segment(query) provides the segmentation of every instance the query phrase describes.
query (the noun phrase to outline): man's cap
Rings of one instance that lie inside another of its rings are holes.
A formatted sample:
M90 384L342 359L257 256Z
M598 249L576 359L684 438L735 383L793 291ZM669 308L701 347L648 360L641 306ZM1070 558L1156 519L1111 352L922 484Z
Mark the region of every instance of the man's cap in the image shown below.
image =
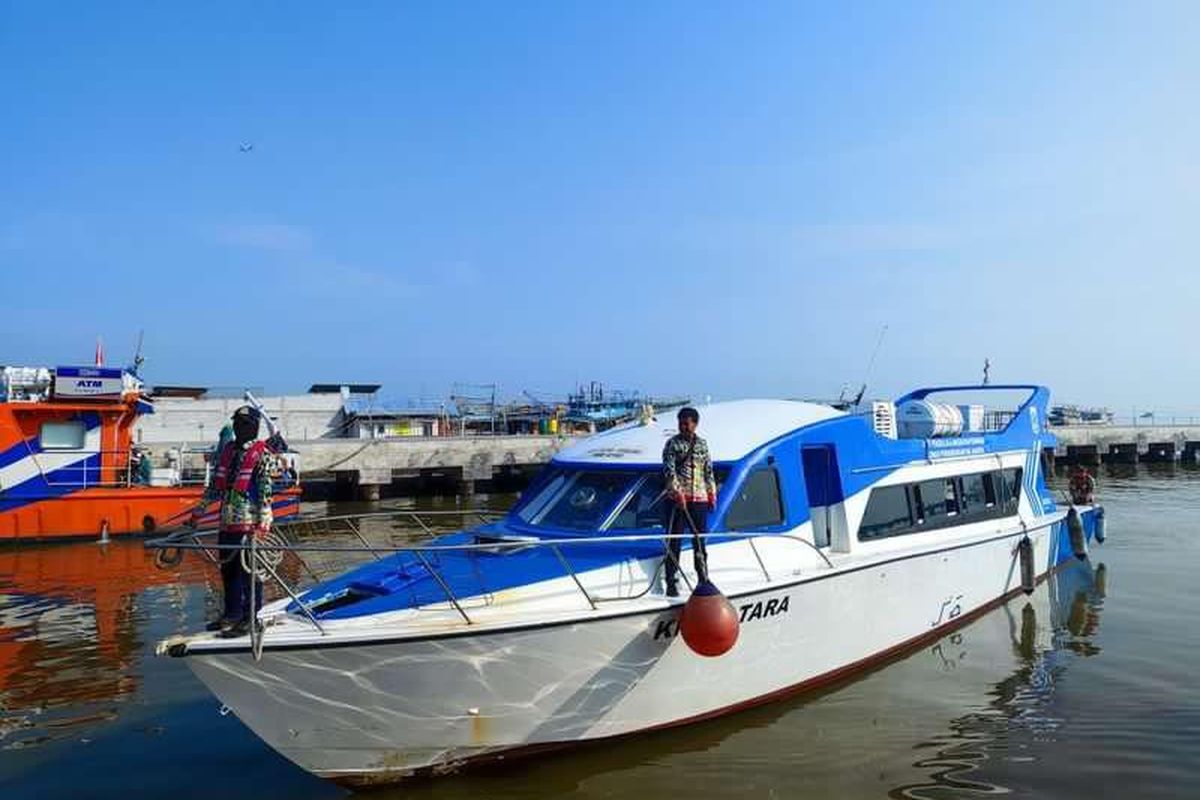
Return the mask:
M239 420L247 420L257 422L261 419L261 413L254 407L249 405L245 405L238 408L233 414L231 418L235 422Z

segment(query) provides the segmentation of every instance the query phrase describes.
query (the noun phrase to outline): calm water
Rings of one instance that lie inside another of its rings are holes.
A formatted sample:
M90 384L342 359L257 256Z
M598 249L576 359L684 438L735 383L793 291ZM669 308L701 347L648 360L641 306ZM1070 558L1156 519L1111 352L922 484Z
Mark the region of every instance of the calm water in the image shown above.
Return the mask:
M693 727L643 736L478 773L438 779L371 796L464 798L677 796L974 798L1004 792L1020 797L1193 796L1200 781L1200 689L1195 656L1200 640L1196 611L1200 505L1200 472L1180 470L1101 475L1101 496L1108 509L1109 541L1051 583L929 646L828 690ZM99 546L92 543L0 550L0 798L221 797L225 800L270 796L312 800L345 796L346 792L290 766L219 707L180 661L153 657L155 640L202 623L217 578L194 557L175 572L156 571L136 542Z

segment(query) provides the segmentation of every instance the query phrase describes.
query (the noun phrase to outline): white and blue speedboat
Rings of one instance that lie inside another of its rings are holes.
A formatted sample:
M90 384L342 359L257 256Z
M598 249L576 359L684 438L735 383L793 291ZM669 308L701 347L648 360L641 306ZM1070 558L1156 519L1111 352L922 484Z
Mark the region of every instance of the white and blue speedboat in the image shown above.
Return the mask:
M1085 551L1102 510L1090 505L1070 510L1056 503L1044 481L1040 454L1055 441L1045 427L1048 390L1035 386L925 388L857 415L802 401L749 400L703 405L700 432L709 443L721 486L708 541L708 573L737 610L741 632L733 649L714 659L695 654L678 635L677 613L687 598L665 595L661 453L675 420L645 420L587 438L560 452L504 518L398 551L264 607L258 636L228 639L203 634L167 640L160 651L182 658L226 706L275 749L312 773L353 785L383 783L475 762L678 725L755 705L844 676L935 637L992 607ZM1021 390L1023 403L1002 413L936 402L939 396ZM682 566L690 585L697 581L686 548Z

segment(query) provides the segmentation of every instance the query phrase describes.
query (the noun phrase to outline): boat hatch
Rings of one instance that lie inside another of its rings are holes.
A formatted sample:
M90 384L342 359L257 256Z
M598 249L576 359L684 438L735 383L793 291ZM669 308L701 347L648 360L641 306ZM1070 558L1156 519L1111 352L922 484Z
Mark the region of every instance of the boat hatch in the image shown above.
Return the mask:
M387 592L377 591L374 586L351 585L342 591L326 598L309 608L310 612L317 616L321 616L331 611L358 603L358 602L387 594Z
M482 547L479 552L501 555L526 550L540 541L539 537L510 534L494 534L476 533L473 542L478 545L494 545L494 547Z
M363 579L352 581L339 591L324 596L315 603L307 607L309 611L319 617L329 612L364 601L387 596L412 587L431 578L429 572L418 564L410 564ZM293 613L298 612L300 608L292 608Z

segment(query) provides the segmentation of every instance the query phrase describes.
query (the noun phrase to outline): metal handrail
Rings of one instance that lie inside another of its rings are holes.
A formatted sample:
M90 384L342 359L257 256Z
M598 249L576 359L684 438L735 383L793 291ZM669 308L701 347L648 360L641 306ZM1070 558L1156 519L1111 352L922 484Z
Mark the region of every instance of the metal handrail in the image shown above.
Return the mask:
M49 486L61 488L124 488L132 486L149 486L135 481L131 449L51 448L36 451L29 449L29 459ZM204 469L184 463L187 457L200 454L206 451L178 448L169 448L157 452L177 453L178 459L175 463L177 480L170 488L202 488L208 484L210 473L207 462ZM49 473L41 462L46 456L69 455L78 456L79 462L53 468ZM274 479L276 483L287 488L300 485L298 474L289 477L285 474ZM117 480L92 480L90 476L98 476L107 471L118 475ZM100 458L101 464L89 464L84 461L96 457ZM152 459L152 463L163 464L163 459ZM146 447L145 443L134 447ZM167 458L167 466L172 465Z
M665 540L694 538L692 533L671 534L666 532L657 534L581 537L552 537L541 539L528 538L447 545L371 545L367 548L302 544L276 545L264 545L259 549L289 552L333 552L360 553L370 551L396 553L420 550L427 553L477 550L484 552L510 548L516 550L542 546L549 547L582 544L606 544L616 542L647 542L660 543ZM733 532L723 531L694 534L705 539L727 538L733 540L766 539L785 539L803 544L814 550L831 569L835 566L814 543L793 534L770 532ZM245 550L245 545L207 545L184 542L178 532L165 537L145 541L144 546L149 549L176 548L190 550L208 549L225 550ZM185 532L187 538L217 535L217 529L206 529Z
M308 518L301 518L281 522L280 525L293 525L307 522L312 523L339 522L349 520L385 519L400 516L445 518L456 517L477 516L483 518L501 518L505 517L505 512L491 511L485 509L472 508L468 509L441 509L429 510L395 509L383 511L332 515Z
M494 552L507 549L520 550L535 547L549 547L593 611L598 609L597 602L643 597L645 592L629 598L594 597L587 591L574 568L562 553L561 546L643 542L660 544L673 539L707 539L745 540L751 547L768 583L772 580L755 544L756 539L775 538L801 543L816 552L830 570L836 567L815 543L793 534L749 532L704 532L609 535L570 537L527 538L449 545L370 545L355 525L351 531L363 543L362 547L315 545L302 543L279 545L276 539L262 543L252 541L247 545L204 544L200 539L218 534L216 529L186 531L147 541L144 545L149 549L200 550L210 555L213 550L250 551L251 563L261 565L299 607L322 635L327 635L310 608L259 553L286 552L369 552L378 559L381 553L411 553L439 586L449 602L468 625L475 624L446 580L428 556L444 552ZM311 521L322 521L407 516L415 520L417 515L428 514L441 517L489 514L481 509L438 512L408 511L339 516ZM1031 527L1023 519L1019 520L1023 535L1059 523L1065 514L1056 514L1049 519ZM261 652L261 639L256 626L251 626L251 635L256 655ZM679 562L675 561L679 573L690 589L691 583ZM674 560L671 550L667 548L666 558ZM420 524L424 530L433 533L426 525Z
M311 608L277 572L269 554L285 552L369 552L379 559L379 552L412 553L445 594L446 598L468 626L474 623L448 583L428 557L430 553L479 551L492 553L505 548L549 547L593 611L598 609L598 602L641 599L660 575L657 568L642 593L625 597L600 597L591 595L562 551L562 545L597 545L618 542L654 542L666 545L667 540L682 539L702 540L719 539L748 542L768 583L772 581L754 540L774 538L801 543L819 555L830 570L835 569L833 562L814 543L793 534L761 533L754 531L714 531L683 533L604 535L474 542L467 545L371 546L355 524L349 527L364 547L336 547L307 545L303 543L276 545L281 538L272 533L262 544L251 535L249 545L207 545L199 539L217 534L217 530L189 530L145 542L145 548L181 551L197 549L212 558L212 551L241 551L250 553L250 564L242 554L242 566L251 573L251 607L254 607L255 576L261 568L277 582L322 636L328 634ZM478 515L482 519L492 512L473 510L434 512L377 512L370 515L341 515L337 520L406 516L419 523L422 529L432 532L417 516L423 513L441 517ZM263 655L263 631L256 616L250 627L251 651L256 661ZM1020 518L1021 534L1025 535L1061 522L1066 513L1054 513L1032 527ZM668 546L665 559L671 559L690 590L692 583ZM316 577L301 557L306 570Z
M307 604L301 601L298 594L260 554L278 552L368 553L378 560L384 554L412 554L438 585L447 600L468 625L475 623L429 556L444 552L490 552L540 547L549 548L593 611L598 609L598 602L618 600L624 598L597 597L588 592L574 567L562 552L562 545L626 543L649 543L662 544L673 539L709 539L744 540L749 543L766 580L770 583L771 577L754 542L757 538L772 537L801 543L814 550L831 570L834 566L827 556L813 543L792 534L745 532L634 534L610 536L527 538L454 545L375 545L368 542L355 522L364 518L383 518L408 517L430 535L436 533L419 519L422 514L441 518L475 516L485 519L494 513L476 509L435 512L408 511L342 515L306 521L310 523L346 522L346 531L359 540L361 546L336 546L299 543L277 544L278 539L261 543L253 541L248 544L206 544L200 540L218 534L216 529L182 531L145 542L147 549L200 550L211 558L214 550L250 551L251 563L263 567L322 634L326 633ZM690 590L691 581L677 560L675 566ZM275 530L304 524L304 519L277 525ZM302 556L299 560L311 576L315 575ZM668 547L666 557L675 560Z

